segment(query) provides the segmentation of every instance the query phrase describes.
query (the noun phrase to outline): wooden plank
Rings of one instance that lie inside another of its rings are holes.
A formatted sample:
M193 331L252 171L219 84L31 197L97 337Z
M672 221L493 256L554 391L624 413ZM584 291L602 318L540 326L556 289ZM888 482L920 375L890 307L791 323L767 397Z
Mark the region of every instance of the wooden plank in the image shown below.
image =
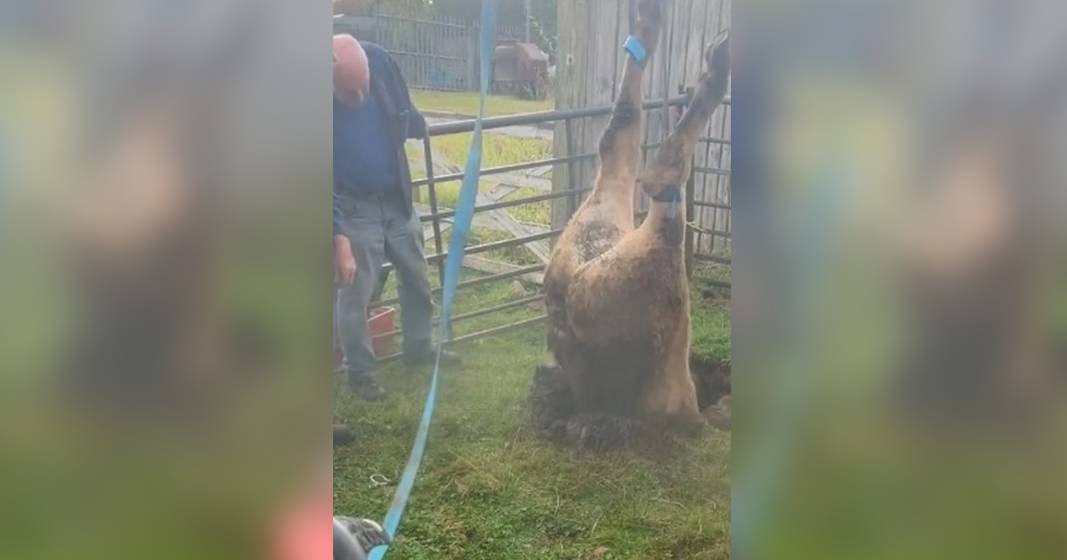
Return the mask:
M582 107L595 106L597 101L595 93L595 86L596 70L598 61L596 47L596 34L589 31L595 28L605 3L593 1L585 2L583 18L584 25L580 33L580 37L582 41L582 77L579 95L579 101ZM596 130L600 128L599 121L604 121L603 117L579 120L576 128L580 145L585 147L594 146ZM593 181L595 171L599 163L596 159L579 162L576 166L578 170L577 185L582 186L589 184Z
M570 2L559 2L557 6L558 30L559 34L556 93L556 109L578 108L577 97L580 76L579 71L578 34L579 26L577 21L581 0L577 0ZM553 153L557 158L580 153L580 148L567 136L567 122L561 121L555 124ZM557 166L553 171L553 191L571 190L576 178L572 174L569 166ZM553 228L563 227L569 216L568 200L558 199L552 203L551 221Z

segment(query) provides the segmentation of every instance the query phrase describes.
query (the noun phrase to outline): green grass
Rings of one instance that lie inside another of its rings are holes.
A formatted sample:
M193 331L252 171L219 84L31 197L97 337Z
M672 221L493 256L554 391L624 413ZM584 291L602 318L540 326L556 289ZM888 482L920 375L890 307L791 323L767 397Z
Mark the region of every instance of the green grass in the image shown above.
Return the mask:
M714 431L696 440L676 442L659 452L628 450L603 454L579 452L541 441L529 429L525 398L534 367L546 361L543 327L537 326L459 346L465 365L443 375L438 407L426 455L391 558L398 560L462 559L479 560L539 559L668 559L709 560L729 557L729 435ZM334 462L335 507L337 512L381 519L387 509L396 485L370 489L369 476L381 473L396 482L407 459L428 382L428 369L391 365L381 371L381 380L391 395L382 403L364 403L338 387L335 412L357 431L357 443L336 451ZM475 290L462 290L457 302L458 312L497 303L516 296L508 283L494 283ZM694 325L728 342L728 319L723 308L709 307L694 296ZM457 334L540 314L541 310L522 308L501 316L491 316L457 324Z
M513 218L521 222L546 226L550 224L551 220L551 205L550 201L540 201L507 208L507 211ZM509 201L532 197L543 193L533 188L521 188L504 199Z
M451 92L430 90L412 89L411 94L413 102L418 109L454 113L473 116L478 114L479 102L479 94L475 92ZM494 116L550 110L554 109L554 100L550 98L543 100L526 100L511 96L495 95L489 95L486 101L486 113L490 116Z
M729 302L724 300L712 302L708 301L701 303L701 312L693 312L691 318L691 353L700 358L711 360L716 360L723 363L731 364L731 327ZM702 298L695 288L690 297L695 301L699 302Z

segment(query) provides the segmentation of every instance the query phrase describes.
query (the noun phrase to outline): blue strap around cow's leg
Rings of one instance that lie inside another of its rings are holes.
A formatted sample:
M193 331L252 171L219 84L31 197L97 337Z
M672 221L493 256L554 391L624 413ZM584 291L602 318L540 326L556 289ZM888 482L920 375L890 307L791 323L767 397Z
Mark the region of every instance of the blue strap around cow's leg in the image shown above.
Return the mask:
M636 36L631 35L628 36L623 45L624 49L635 62L642 67L644 67L648 57L648 53L647 50L643 44Z

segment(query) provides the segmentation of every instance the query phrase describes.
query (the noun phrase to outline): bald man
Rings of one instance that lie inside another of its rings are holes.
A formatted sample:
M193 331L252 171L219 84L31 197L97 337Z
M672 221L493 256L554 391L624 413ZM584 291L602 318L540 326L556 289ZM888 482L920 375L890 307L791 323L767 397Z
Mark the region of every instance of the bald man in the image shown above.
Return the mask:
M357 43L351 36L343 35L334 39L335 91L333 117L334 141L334 234L336 274L339 285L336 319L338 337L343 354L342 366L351 390L366 400L380 400L386 394L377 381L376 361L367 325L367 311L385 259L392 263L398 277L398 295L400 300L404 361L410 364L428 364L433 360L432 327L433 304L428 279L421 224L412 204L412 182L404 145L405 139L425 137L426 121L412 103L407 87L396 63L382 47L366 42ZM458 362L456 355L444 350L441 360L447 364Z

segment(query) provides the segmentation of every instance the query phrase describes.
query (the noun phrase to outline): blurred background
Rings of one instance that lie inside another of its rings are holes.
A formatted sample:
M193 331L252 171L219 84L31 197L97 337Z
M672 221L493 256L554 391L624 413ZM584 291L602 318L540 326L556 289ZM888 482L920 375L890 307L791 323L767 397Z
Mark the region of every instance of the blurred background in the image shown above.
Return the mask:
M736 403L732 470L734 555L739 558L1062 558L1067 550L1065 362L1067 358L1067 191L1062 187L1067 117L1067 10L1061 2L825 0L791 3L754 0L736 5L733 53L733 383ZM328 227L330 7L306 3L104 0L90 4L38 0L0 5L0 357L0 558L270 558L289 513L328 479L327 417L331 409Z
M760 558L1063 558L1067 550L1067 459L1064 379L1067 354L1067 254L1065 242L1064 135L1067 118L1067 7L1061 2L817 0L797 3L759 1L736 4L734 62L734 365L733 532L735 558Z
M280 528L313 488L329 499L330 323L330 15L329 3L110 0L89 3L17 1L0 4L0 233L0 474L0 558L277 558Z

